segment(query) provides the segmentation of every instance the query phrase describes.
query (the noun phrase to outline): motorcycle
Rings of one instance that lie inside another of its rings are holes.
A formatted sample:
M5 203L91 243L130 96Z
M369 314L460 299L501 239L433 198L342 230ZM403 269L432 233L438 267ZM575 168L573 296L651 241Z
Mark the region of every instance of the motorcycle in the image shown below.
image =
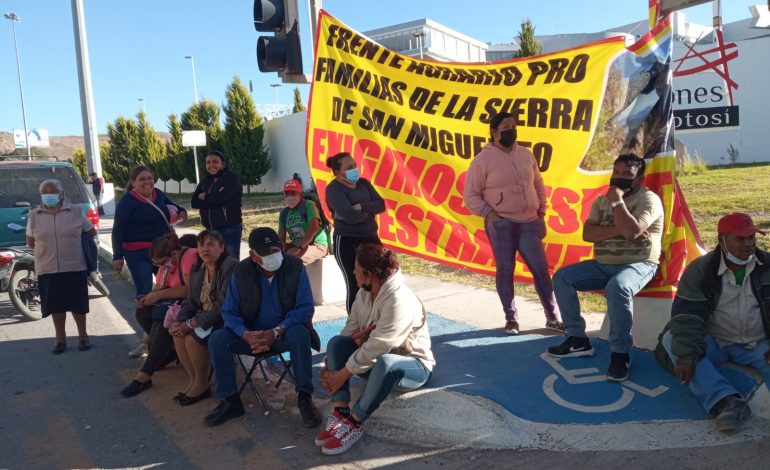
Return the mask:
M34 250L28 247L11 247L0 250L0 288L7 291L11 302L22 315L31 320L37 320L42 318L39 289L34 261ZM110 292L104 283L98 271L89 272L88 283L99 291L103 296L108 296ZM16 223L8 224L8 228L15 232L22 231L26 229Z

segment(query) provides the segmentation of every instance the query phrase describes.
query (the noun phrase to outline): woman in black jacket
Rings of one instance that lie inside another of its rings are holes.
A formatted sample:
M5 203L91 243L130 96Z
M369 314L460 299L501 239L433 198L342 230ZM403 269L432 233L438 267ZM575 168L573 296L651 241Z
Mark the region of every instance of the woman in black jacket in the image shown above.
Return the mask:
M211 331L222 327L221 307L224 301L231 274L237 264L236 260L227 254L222 235L217 231L205 230L199 234L197 242L199 262L192 267L190 274L190 284L187 298L183 302L179 313L168 331L173 337L176 353L189 378L188 386L174 398L183 406L191 405L210 396L209 380L210 362L207 347L208 338Z
M346 308L349 315L358 290L354 273L356 249L359 245L366 243L381 244L378 234L376 215L386 211L385 202L370 182L361 177L353 157L348 153L343 152L328 158L327 165L333 172L335 177L327 187L325 195L327 205L332 213L334 226L333 245L334 256L345 278L347 290Z
M222 152L211 150L206 157L206 168L208 175L200 182L192 196L191 201L191 207L200 210L201 223L206 229L215 230L221 233L224 239L224 243L230 255L239 260L240 256L240 247L243 227L242 223L241 202L243 189L240 178L228 168L225 156Z

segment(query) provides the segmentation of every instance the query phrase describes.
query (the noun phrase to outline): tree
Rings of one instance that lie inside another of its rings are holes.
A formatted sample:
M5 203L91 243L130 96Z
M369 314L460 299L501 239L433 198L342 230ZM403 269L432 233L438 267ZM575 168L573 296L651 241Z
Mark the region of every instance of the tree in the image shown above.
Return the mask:
M170 139L166 144L166 153L165 158L158 163L156 170L160 178L167 180L181 180L185 178L183 171L188 158L188 152L182 144L182 128L181 123L177 115L173 113L168 116L167 124L170 135Z
M70 161L75 168L78 173L84 180L88 180L88 172L87 168L86 157L84 148L76 148L71 156Z
M521 22L521 28L517 35L517 38L519 46L519 50L516 54L516 57L527 57L542 54L542 44L535 40L535 26L529 18L528 18Z
M106 152L102 154L103 171L117 186L123 187L127 184L129 171L134 166L147 163L140 154L140 133L138 124L132 119L119 116L114 122L107 125L107 132L110 144Z
M221 146L220 142L222 131L222 127L220 121L220 109L217 104L209 100L204 99L192 105L182 114L181 119L182 130L204 130L206 134L207 143L206 147L198 149L198 164L200 169L205 168L205 156L208 151L213 150L221 150ZM194 165L192 158L192 151L188 151L187 156L180 166L180 170L188 181L192 182L196 181Z
M250 94L237 75L226 89L226 103L223 108L225 115L225 124L222 145L230 163L231 168L240 176L245 185L259 184L262 178L271 167L270 157L263 143L264 135L264 129L261 116L257 112ZM295 91L295 100L297 95Z
M165 145L149 122L147 121L146 114L142 111L136 114L137 124L137 128L139 140L139 144L138 148L139 156L143 163L155 168L159 162L165 158L166 152Z
M297 113L305 111L306 109L302 99L300 90L297 86L294 89L294 103L292 113Z

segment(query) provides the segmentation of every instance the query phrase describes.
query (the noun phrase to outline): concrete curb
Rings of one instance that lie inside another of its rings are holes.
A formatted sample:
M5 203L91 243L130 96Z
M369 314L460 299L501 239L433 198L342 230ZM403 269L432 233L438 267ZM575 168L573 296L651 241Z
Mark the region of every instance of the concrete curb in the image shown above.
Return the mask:
M100 241L98 247L100 260L107 269L133 285L133 281L130 272L125 264L119 273L115 273L112 269L113 253L110 245ZM106 270L100 269L101 275L105 275Z

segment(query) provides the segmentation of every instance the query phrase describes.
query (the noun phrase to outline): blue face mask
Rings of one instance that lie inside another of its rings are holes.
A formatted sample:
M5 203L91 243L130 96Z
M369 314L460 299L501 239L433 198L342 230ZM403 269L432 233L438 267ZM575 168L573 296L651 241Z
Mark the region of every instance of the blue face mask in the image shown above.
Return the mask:
M359 168L351 168L353 169L346 170L345 173L345 177L348 181L352 183L356 183L360 178L360 173L358 169Z
M59 204L61 198L59 194L41 194L41 200L44 206L49 207L53 207Z

